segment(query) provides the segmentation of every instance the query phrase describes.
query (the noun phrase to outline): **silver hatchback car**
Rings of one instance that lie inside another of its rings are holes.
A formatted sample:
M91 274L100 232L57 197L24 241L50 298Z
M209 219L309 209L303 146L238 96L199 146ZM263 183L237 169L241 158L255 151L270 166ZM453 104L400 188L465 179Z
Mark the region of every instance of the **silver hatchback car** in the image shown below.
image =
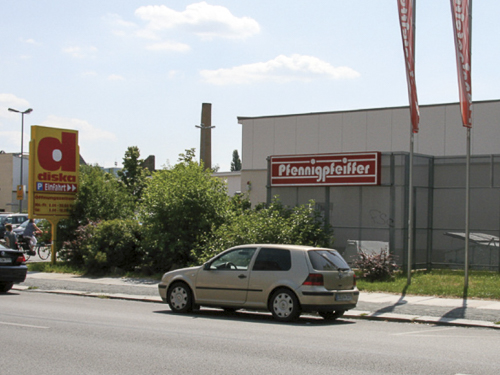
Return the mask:
M292 321L298 318L302 312L318 312L323 318L333 320L343 315L345 311L355 308L359 296L354 273L339 253L333 249L293 245L252 244L233 247L223 252L201 266L181 269L165 273L158 286L161 298L168 303L173 312L182 313L189 312L203 306L218 307L230 310L244 308L250 310L269 310L278 321Z

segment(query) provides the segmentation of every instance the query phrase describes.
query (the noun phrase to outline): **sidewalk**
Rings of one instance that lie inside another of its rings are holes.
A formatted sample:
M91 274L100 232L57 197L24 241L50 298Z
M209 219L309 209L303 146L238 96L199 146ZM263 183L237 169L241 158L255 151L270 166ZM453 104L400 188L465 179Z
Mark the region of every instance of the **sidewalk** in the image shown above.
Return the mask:
M357 308L349 312L345 315L353 318L362 317L370 319L400 321L409 322L433 324L448 324L461 326L482 327L500 329L500 301L486 300L441 298L430 296L405 296L382 293L367 293L361 292ZM373 307L368 311L358 311L359 307Z
M500 324L494 324L500 321L500 301L483 300L439 298L430 296L405 296L382 293L371 293L361 292L356 309L349 311L343 316L347 318L381 320L433 324L444 324L460 326L477 327L500 329ZM95 297L105 296L109 298L133 300L156 303L163 303L157 291L157 281L146 279L124 278L92 278L69 274L29 272L25 282L14 286L14 290L54 293Z

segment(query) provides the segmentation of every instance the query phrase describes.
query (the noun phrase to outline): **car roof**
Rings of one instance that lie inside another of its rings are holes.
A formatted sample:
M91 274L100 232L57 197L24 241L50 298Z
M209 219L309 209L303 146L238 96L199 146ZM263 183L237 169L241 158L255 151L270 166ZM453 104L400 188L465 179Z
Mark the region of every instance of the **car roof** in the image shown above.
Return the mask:
M241 245L233 247L232 249L242 248L255 247L264 247L268 248L285 249L296 251L300 251L319 250L321 249L326 250L333 250L335 249L327 248L323 248L311 246L304 245L282 244L244 244L246 245Z
M8 213L10 214L1 213L0 216L3 220L2 219L2 223L7 219L10 217L15 217L20 216L28 218L28 214L18 213Z

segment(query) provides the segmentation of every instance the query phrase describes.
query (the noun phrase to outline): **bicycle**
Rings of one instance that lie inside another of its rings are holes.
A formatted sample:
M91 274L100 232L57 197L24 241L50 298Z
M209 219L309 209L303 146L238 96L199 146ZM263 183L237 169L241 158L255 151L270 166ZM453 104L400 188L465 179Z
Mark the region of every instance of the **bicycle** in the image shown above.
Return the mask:
M51 243L39 242L38 242L34 250L38 255L40 259L45 260L46 260L50 257L51 253Z
M24 255L27 262L32 255L38 254L39 258L43 260L47 260L51 254L51 243L38 242L33 249L33 252L31 252L30 247L30 243L29 239L21 238L17 241L18 250L21 251Z

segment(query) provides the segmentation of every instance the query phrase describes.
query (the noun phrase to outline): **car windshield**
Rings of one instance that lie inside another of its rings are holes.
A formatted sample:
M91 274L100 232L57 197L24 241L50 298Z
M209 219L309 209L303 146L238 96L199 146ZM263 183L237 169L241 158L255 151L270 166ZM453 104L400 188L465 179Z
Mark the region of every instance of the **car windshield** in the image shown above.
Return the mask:
M18 226L18 228L23 228L27 227L27 226L29 222L29 220L24 221L23 223Z
M313 250L308 252L309 258L314 269L320 271L346 270L350 269L349 265L345 261L337 251L333 250Z

